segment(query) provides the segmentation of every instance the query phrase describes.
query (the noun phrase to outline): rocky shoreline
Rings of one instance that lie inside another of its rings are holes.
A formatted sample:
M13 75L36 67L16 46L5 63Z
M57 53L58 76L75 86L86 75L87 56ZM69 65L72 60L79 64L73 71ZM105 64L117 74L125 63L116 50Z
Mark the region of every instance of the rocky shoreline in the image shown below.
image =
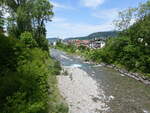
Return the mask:
M124 75L132 78L145 84L146 85L150 85L150 78L138 73L136 73L130 72L124 69L122 69L113 64L99 63L101 64L90 61L85 60L85 58L81 56L75 56L78 58L87 62L91 64L100 65L114 69Z
M119 68L116 66L112 64L111 65L109 64L110 65L106 64L103 63L104 66L115 69L116 71L120 72L120 73L132 78L143 83L147 85L150 85L150 78L144 76L138 73L136 73L130 72L124 69Z
M104 65L102 66L108 67L114 69L124 75L132 78L145 84L146 85L150 85L150 77L147 77L141 74L137 73L130 72L124 69L122 69L113 64L100 63L96 63L92 61L87 60L86 61L84 57L76 54L72 54L76 56L75 57L85 61L91 64L100 65Z
M90 64L100 65L110 68L114 69L124 75L132 78L145 84L146 85L150 85L150 78L138 73L136 73L130 72L124 69L122 69L113 64L109 64L103 63L98 64L94 62L89 61Z
M61 94L65 99L68 104L69 108L69 113L107 113L107 109L108 111L110 109L105 102L109 101L110 98L111 99L115 98L111 96L108 99L105 95L105 91L104 93L103 89L99 88L97 82L91 77L83 70L77 67L73 67L69 66L67 67L63 67L63 71L67 71L68 75L64 74L61 74L61 75L57 77L58 83L58 87L61 93Z

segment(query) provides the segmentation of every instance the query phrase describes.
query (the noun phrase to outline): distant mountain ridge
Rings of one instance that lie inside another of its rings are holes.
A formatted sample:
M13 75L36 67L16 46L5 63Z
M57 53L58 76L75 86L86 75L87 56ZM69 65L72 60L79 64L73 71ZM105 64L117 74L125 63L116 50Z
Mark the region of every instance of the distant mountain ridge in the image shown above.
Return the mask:
M47 40L61 40L58 38L47 38Z
M50 42L54 42L62 39L58 38L48 38L46 39Z
M88 40L96 38L106 39L110 37L116 37L118 35L118 31L107 31L103 32L99 32L93 33L87 36L82 37L78 37L68 38L64 40L77 40L75 39L82 40Z

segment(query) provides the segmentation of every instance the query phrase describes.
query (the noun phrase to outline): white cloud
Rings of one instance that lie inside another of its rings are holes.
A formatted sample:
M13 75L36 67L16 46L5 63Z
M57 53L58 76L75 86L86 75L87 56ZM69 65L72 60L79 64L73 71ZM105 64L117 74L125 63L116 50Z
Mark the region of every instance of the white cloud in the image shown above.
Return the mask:
M55 17L52 19L53 23L61 22L65 22L67 20L65 18L59 17Z
M82 36L86 36L90 34L90 33L102 31L107 31L114 30L114 26L110 23L112 22L106 22L102 24L95 25L91 24L76 23L74 22L75 23L66 22L68 21L64 19L65 21L60 21L56 23L55 22L51 23L50 22L48 26L47 24L47 28L48 32L47 37L55 37L59 36L61 38L73 37ZM49 27L50 25L50 29Z
M81 0L81 4L85 6L86 7L95 8L104 3L104 0Z
M105 10L96 11L92 14L95 18L96 17L100 19L104 19L108 21L112 21L117 18L119 10L117 9L109 9Z
M62 4L61 4L57 2L51 2L54 7L54 8L67 9L73 9L73 7Z

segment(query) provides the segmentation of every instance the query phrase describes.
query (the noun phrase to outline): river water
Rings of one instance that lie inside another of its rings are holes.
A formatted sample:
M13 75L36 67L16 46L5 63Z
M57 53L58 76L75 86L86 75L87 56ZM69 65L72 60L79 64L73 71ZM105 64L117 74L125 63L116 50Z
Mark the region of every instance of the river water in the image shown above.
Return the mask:
M80 68L87 72L93 79L97 81L98 84L100 84L99 87L104 90L105 94L106 97L110 97L106 100L110 100L106 102L107 104L110 108L107 112L108 113L150 113L150 86L145 85L142 83L133 79L123 75L113 69L109 68L99 65L97 66L93 64L89 64L85 62L76 56L69 55L65 53L55 49L52 49L51 51L51 55L60 62L62 66L75 66Z

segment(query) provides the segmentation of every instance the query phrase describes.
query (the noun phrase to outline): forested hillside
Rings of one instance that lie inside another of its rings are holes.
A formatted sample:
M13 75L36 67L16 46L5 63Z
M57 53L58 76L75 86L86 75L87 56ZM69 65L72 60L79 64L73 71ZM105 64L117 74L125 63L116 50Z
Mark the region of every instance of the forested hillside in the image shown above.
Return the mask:
M53 15L52 6L48 0L2 0L0 3L0 8L3 10L0 10L0 70L0 113L67 113L68 109L67 108L60 99L60 95L56 86L56 76L59 72L61 68L58 62L51 58L49 54L48 42L46 39L46 33L45 22L50 21ZM9 15L6 19L6 11Z
M90 34L88 37L92 39L92 38L97 37L103 38L116 37L118 33L117 31L108 31L106 32L98 32Z
M93 33L87 36L83 37L67 38L66 40L76 39L81 40L90 40L96 38L106 39L112 37L116 37L118 35L118 31L107 31L103 32L99 32Z

